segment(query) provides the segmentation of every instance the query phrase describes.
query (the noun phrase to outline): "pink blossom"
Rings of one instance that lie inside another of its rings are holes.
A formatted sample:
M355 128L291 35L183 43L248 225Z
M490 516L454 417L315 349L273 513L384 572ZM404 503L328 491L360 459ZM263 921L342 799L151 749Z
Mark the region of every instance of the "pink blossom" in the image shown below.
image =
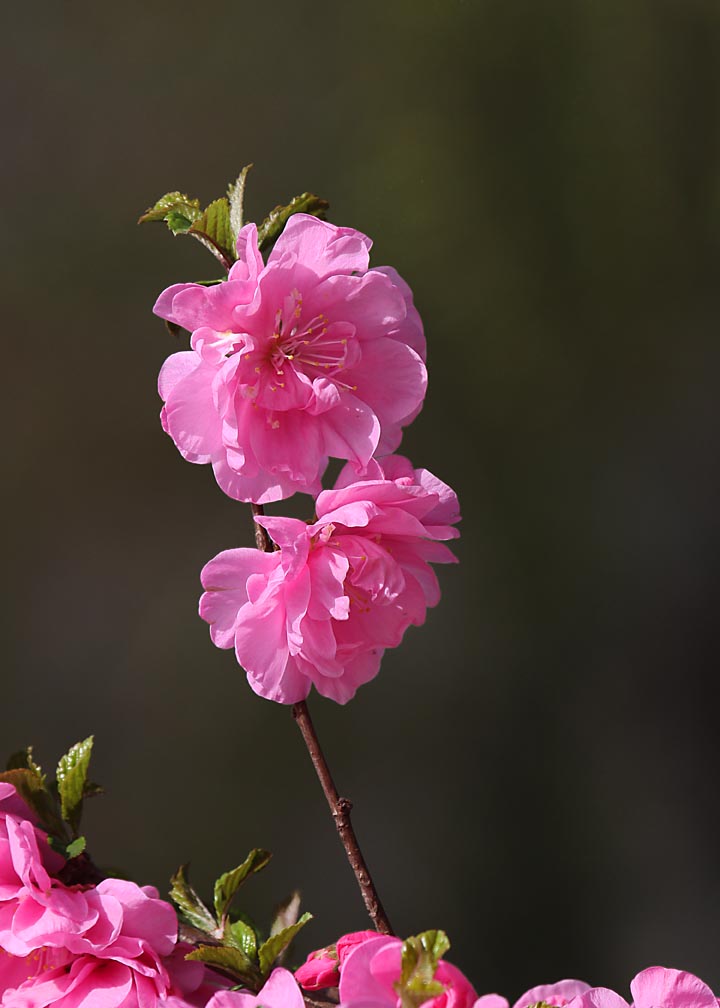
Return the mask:
M336 986L339 982L339 961L336 949L332 946L309 953L305 963L295 971L295 980L306 990L317 990L329 987Z
M630 984L634 1008L717 1008L718 1000L708 986L694 975L684 971L659 967L651 967L638 974ZM607 988L592 988L569 1002L572 1008L628 1008L628 1003L620 996Z
M292 974L283 968L278 968L273 971L263 987L257 995L247 992L224 991L216 993L208 1003L206 1008L305 1008L302 994Z
M310 953L305 963L295 971L295 979L305 990L317 990L338 985L340 976L340 969L346 958L355 947L370 939L377 937L377 931L364 930L357 932L349 933L339 938L336 944Z
M359 1008L362 1004L376 1008L401 1008L401 1000L394 986L400 980L403 940L396 937L376 936L358 945L351 951L342 967L340 981L340 1001L345 1008ZM477 994L468 980L454 965L440 959L433 978L445 987L444 992L425 1002L424 1008L472 1008L477 1000Z
M514 1003L513 1008L526 1008L541 1002L556 1008L563 1008L578 996L590 990L590 986L582 981L567 979L555 983L536 986L527 991ZM488 994L479 998L473 1008L509 1008L509 1002L504 998L496 994Z
M455 562L455 557L441 541L459 535L452 526L459 518L457 498L451 489L425 470L413 470L407 459L392 457L372 464L368 479L349 483L346 466L335 489L321 493L316 502L317 519L311 526L294 519L264 516L257 519L268 531L280 549L270 554L244 548L224 551L207 564L200 575L205 592L200 601L200 614L210 625L211 638L218 647L234 649L253 689L261 696L283 703L294 703L306 697L312 685L322 694L340 703L348 702L359 686L376 676L385 648L398 646L408 626L423 624L427 607L437 605L441 592L430 563Z
M234 499L263 503L283 499L298 491L317 494L329 456L350 460L361 473L373 455L394 451L401 439L403 429L420 411L426 390L425 345L422 327L409 287L391 268L368 268L371 240L352 228L340 228L299 213L290 218L265 265L258 250L256 226L250 223L242 229L238 242L239 259L223 283L209 287L184 283L166 289L155 304L155 313L191 331L191 351L172 354L161 370L158 389L165 404L161 416L163 425L187 461L212 464L219 486Z

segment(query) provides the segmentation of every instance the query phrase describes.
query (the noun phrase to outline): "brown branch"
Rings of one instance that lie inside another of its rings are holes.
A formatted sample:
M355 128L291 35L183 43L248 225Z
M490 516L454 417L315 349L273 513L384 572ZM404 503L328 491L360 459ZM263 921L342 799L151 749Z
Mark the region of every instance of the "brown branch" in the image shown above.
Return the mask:
M351 820L352 803L339 795L318 739L306 702L302 701L293 705L293 717L298 725L329 806L342 844L354 873L367 910L378 932L391 935L393 931L386 913L383 907L356 837ZM265 529L254 521L256 547L265 553L273 549L273 545ZM252 503L253 518L264 514L263 506Z
M261 525L254 521L254 529L255 541L257 549L263 552L269 552L273 550L273 545L267 532ZM264 506L252 503L251 506L253 517L264 515Z
M351 821L352 803L339 795L313 725L306 702L302 701L293 705L293 716L298 724L332 814L337 830L360 889L367 910L377 930L383 934L393 934L391 925L383 907L356 837Z

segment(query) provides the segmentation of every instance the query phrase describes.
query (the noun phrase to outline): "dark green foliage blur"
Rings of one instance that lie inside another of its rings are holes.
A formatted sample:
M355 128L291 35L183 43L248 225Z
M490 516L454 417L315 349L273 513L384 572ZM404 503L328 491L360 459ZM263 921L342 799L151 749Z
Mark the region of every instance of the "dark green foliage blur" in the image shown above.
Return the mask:
M251 915L299 887L314 918L297 942L307 951L367 922L290 712L254 697L230 654L215 649L196 613L200 567L222 548L252 544L248 509L222 496L207 467L187 465L159 427L155 380L163 359L180 345L150 311L156 295L171 282L213 278L216 265L198 244L134 222L160 194L177 188L209 203L250 160L245 210L251 220L306 189L331 201L330 220L360 228L375 238L374 264L393 263L414 289L429 341L430 392L403 450L457 488L464 511L459 567L442 569L443 602L347 708L310 703L339 785L355 801L357 829L392 921L402 935L442 927L452 939L452 957L480 990L516 995L532 984L572 975L613 987L652 963L686 968L719 986L720 881L719 740L714 690L718 666L719 509L720 5L712 0L391 0L376 2L41 2L4 10L3 223L5 596L1 750L8 753L32 743L40 761L94 732L94 773L108 793L88 805L82 826L94 858L162 888L179 863L192 860L194 884L206 894L218 872L258 845L274 852L273 868L247 891Z

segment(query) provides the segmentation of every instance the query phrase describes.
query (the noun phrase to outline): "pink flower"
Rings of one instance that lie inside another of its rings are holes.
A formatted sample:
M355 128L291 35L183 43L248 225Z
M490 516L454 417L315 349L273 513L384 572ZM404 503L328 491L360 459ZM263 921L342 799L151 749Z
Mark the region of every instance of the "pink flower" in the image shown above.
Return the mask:
M377 931L365 930L347 934L338 939L336 944L310 953L305 963L295 971L295 979L305 990L317 990L338 985L340 977L340 970L346 958L355 947L370 939L377 937Z
M590 986L582 981L567 979L550 984L536 986L527 991L514 1003L513 1008L528 1008L532 1005L542 1002L555 1008L563 1008L579 995L581 995L590 990ZM488 994L479 998L473 1008L509 1008L509 1002L504 998L496 994Z
M356 230L337 227L302 213L292 216L264 265L258 249L256 225L245 225L238 239L239 258L225 282L212 287L181 283L165 290L155 305L156 314L192 331L191 351L172 354L161 370L158 387L165 404L161 416L164 427L188 462L211 463L220 487L234 499L263 503L283 499L298 491L317 494L329 456L350 460L360 473L375 453L393 452L400 442L402 429L420 412L426 389L425 345L422 327L408 287L392 268L368 268L371 240Z
M660 967L651 967L638 974L630 984L634 1008L717 1008L718 1000L708 986L696 976L687 972ZM587 991L570 1002L573 1008L628 1008L627 1002L615 992L605 988L594 988Z
M224 991L216 993L208 1003L206 1008L305 1008L304 1000L301 991L290 972L282 968L276 968L257 995L246 992Z
M305 963L295 971L295 980L306 990L317 990L329 987L336 986L339 982L339 961L336 949L332 946L309 953Z
M377 936L358 945L351 951L342 967L340 981L340 1001L345 1008L359 1008L363 1004L377 1008L401 1008L401 1000L395 989L395 984L400 980L403 941L399 937ZM478 997L471 984L458 968L440 959L433 978L445 987L444 992L426 1001L423 1008L472 1008Z
M67 886L54 876L66 862L49 848L46 834L30 821L30 813L11 787L0 782L0 988L3 1008L42 1008L53 1003L69 1008L82 1005L89 992L102 991L103 1008L152 1008L169 995L192 993L209 979L205 968L181 964L171 958L176 948L177 919L172 906L159 898L157 890L116 879L106 879L96 886Z
M203 568L201 578L205 592L200 601L200 615L210 624L212 641L221 648L233 647L253 689L259 695L283 703L294 703L306 697L313 685L322 694L340 703L348 702L360 685L375 677L385 648L398 646L407 627L424 623L427 607L437 605L441 592L430 563L455 562L455 557L441 541L459 535L452 525L459 520L457 498L451 489L424 470L413 470L407 459L392 457L370 466L370 479L350 483L346 466L334 490L321 493L316 502L317 521L309 526L299 520L266 516L258 519L281 549L268 554L249 548L223 551Z

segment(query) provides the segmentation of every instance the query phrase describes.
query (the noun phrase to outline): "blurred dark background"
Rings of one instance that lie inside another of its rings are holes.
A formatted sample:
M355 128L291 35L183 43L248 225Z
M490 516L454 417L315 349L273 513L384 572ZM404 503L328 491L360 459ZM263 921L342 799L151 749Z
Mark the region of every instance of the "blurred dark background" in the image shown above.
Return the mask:
M366 925L362 906L289 711L253 697L231 654L214 649L196 612L200 566L222 548L252 543L247 509L221 496L208 468L185 465L157 422L156 371L177 345L149 309L168 283L213 275L214 264L199 244L134 220L161 193L176 187L209 201L250 160L247 212L251 220L305 188L329 198L334 222L356 226L375 238L374 264L393 263L413 286L428 334L431 384L425 410L405 438L404 451L457 488L465 512L458 567L441 570L444 600L348 708L311 702L340 786L356 802L356 824L395 927L404 934L442 925L477 989L517 995L528 985L569 975L624 989L636 970L655 963L692 970L719 986L720 867L717 706L720 469L716 261L720 237L720 4L711 0L403 0L382 3L56 3L5 7L2 269L5 343L6 658L1 705L3 751L31 743L47 766L75 739L97 733L95 772L109 794L88 809L86 826L96 858L161 887L180 861L191 860L200 887L259 844L275 851L274 865L247 888L246 908L262 917L296 884L317 918L304 935L304 950Z

